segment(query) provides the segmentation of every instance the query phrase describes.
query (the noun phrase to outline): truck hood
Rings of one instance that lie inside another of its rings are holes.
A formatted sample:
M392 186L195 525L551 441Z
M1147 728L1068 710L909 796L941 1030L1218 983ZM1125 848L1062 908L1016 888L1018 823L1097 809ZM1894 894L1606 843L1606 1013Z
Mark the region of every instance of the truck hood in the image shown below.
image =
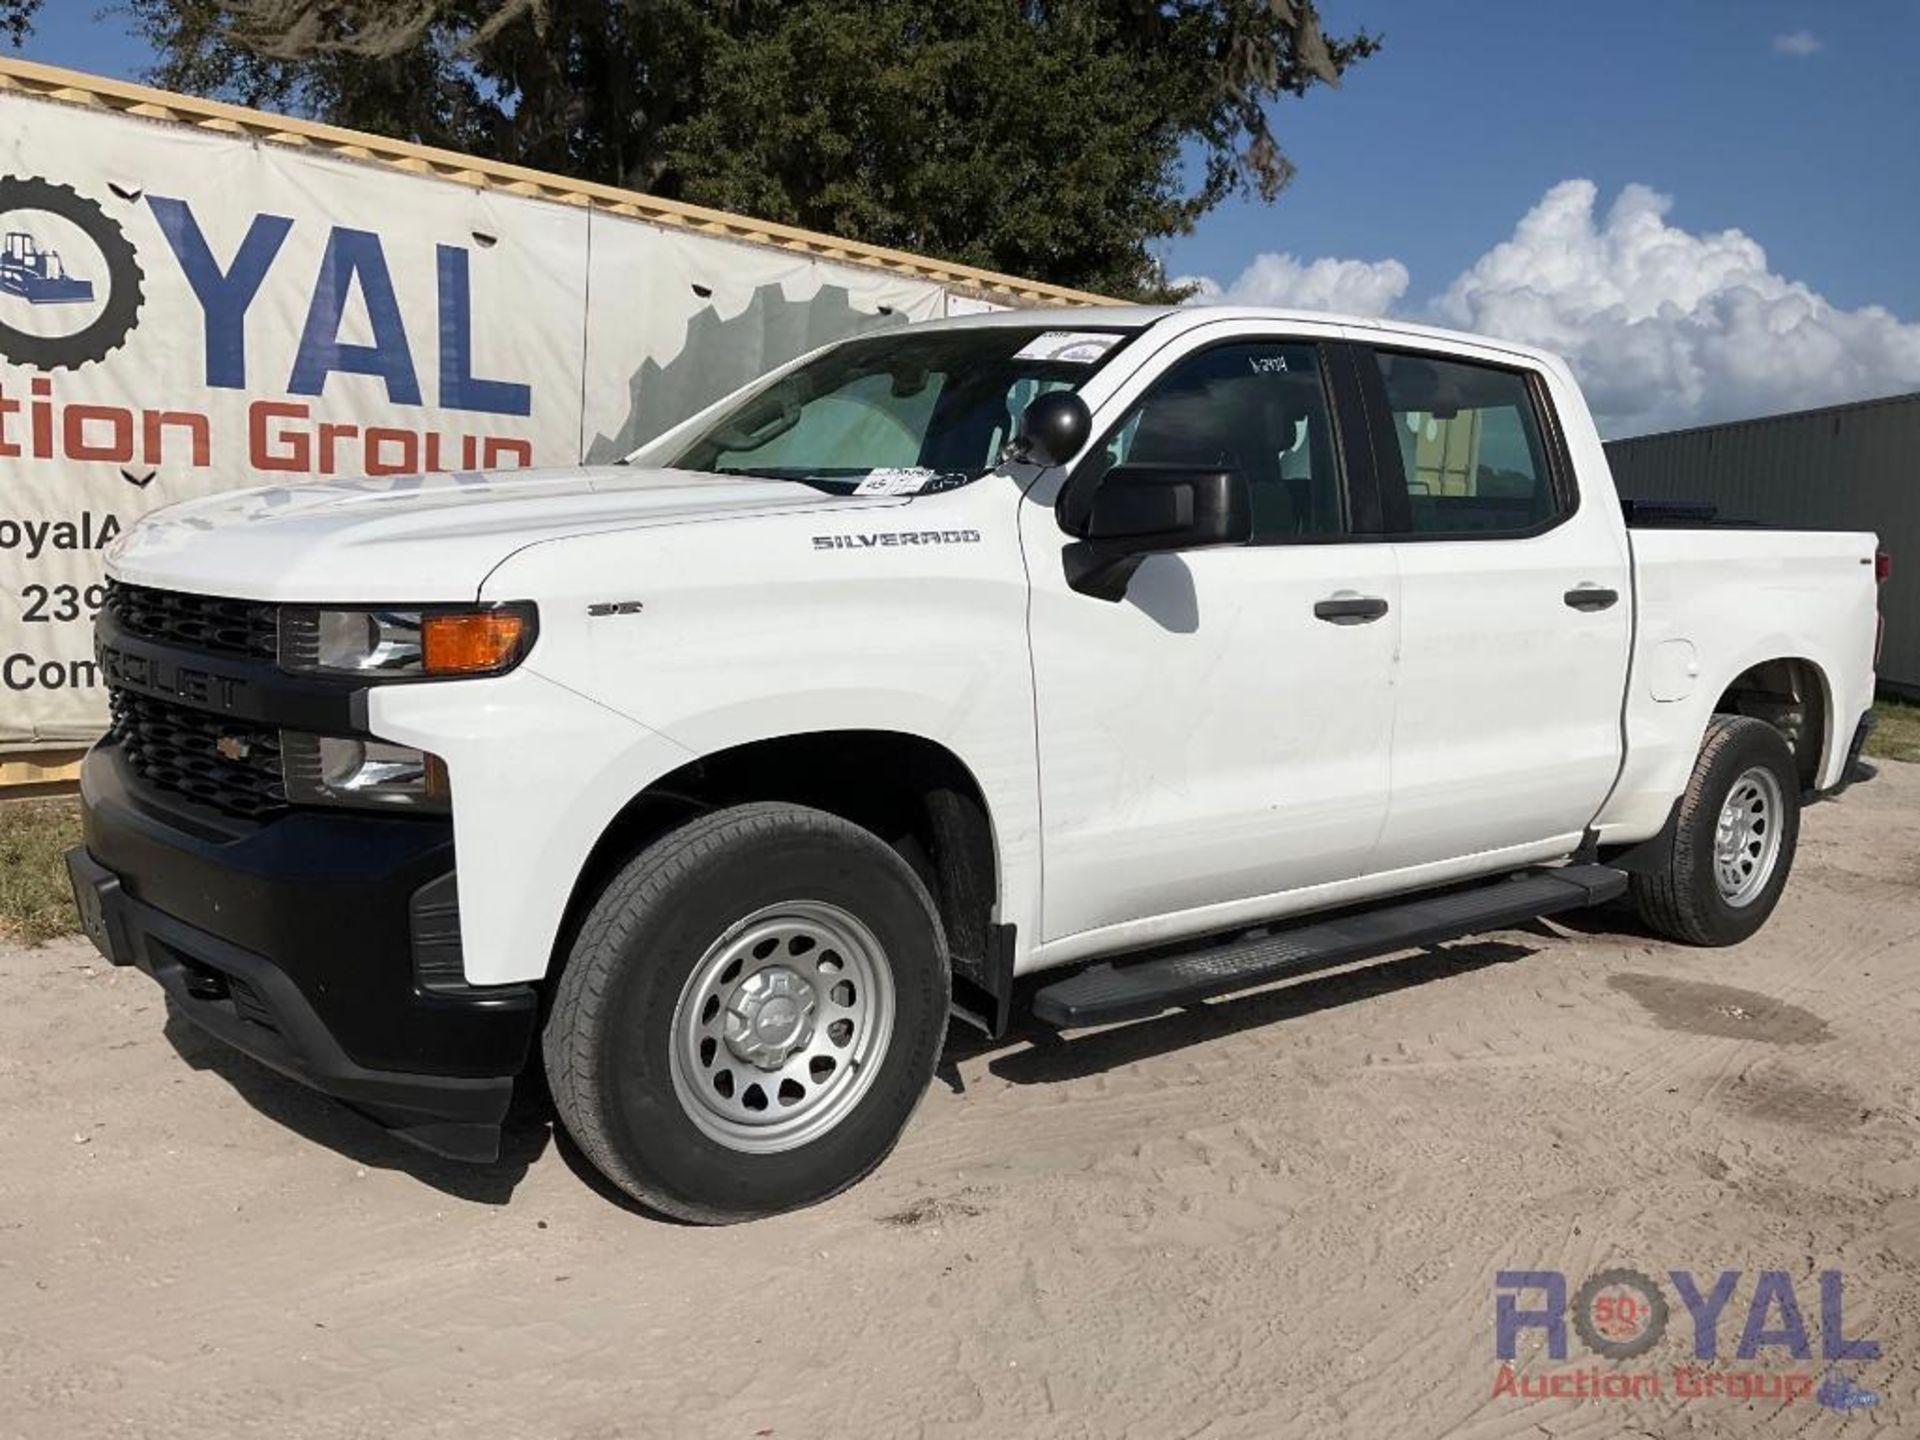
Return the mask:
M511 553L531 544L585 534L781 512L880 506L901 503L886 497L835 497L798 483L670 470L604 466L400 476L297 484L226 492L166 507L140 521L107 549L108 573L128 583L199 593L274 601L456 601L475 599L486 575Z

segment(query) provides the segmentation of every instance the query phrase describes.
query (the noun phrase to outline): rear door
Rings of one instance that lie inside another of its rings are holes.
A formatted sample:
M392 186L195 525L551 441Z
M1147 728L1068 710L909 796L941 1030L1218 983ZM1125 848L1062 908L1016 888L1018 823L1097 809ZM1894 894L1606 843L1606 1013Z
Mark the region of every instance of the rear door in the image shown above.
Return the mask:
M1073 498L1116 463L1237 468L1250 482L1255 530L1252 544L1147 557L1118 604L1076 593L1065 581L1058 478L1036 485L1023 506L1022 535L1029 570L1044 856L1044 942L1062 942L1061 955L1212 928L1264 909L1259 898L1365 875L1386 813L1398 596L1391 547L1347 490L1341 411L1364 451L1361 405L1336 327L1222 322L1182 335L1095 412L1095 442L1073 473Z
M1383 871L1517 848L1552 847L1582 834L1615 781L1622 753L1621 712L1631 636L1630 559L1622 530L1604 511L1610 495L1581 497L1544 376L1490 353L1371 348L1359 352L1386 533L1393 543L1402 599L1390 807L1375 864Z

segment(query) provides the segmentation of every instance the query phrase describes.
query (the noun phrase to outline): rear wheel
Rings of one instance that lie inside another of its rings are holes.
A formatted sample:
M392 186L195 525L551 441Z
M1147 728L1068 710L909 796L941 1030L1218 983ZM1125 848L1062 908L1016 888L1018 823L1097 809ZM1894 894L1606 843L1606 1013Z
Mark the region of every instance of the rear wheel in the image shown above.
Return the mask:
M1632 877L1632 896L1642 920L1664 936L1693 945L1720 946L1738 943L1756 932L1771 915L1790 872L1797 844L1800 809L1795 759L1784 738L1769 724L1751 717L1719 715L1710 724L1679 810L1672 854L1663 870Z
M756 803L702 817L647 848L615 877L590 911L560 982L543 1038L547 1070L560 1118L589 1160L622 1190L652 1208L687 1220L722 1224L815 1203L858 1181L889 1153L929 1082L945 1035L949 964L937 913L923 885L899 854L865 830L821 811Z

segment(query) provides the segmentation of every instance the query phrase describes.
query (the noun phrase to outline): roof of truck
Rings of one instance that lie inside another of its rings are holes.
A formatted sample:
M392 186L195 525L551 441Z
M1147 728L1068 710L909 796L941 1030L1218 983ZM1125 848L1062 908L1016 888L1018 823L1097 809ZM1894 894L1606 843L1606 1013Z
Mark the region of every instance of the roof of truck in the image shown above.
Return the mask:
M1136 330L1162 325L1182 331L1221 321L1252 321L1285 324L1306 322L1363 328L1384 337L1400 337L1425 344L1500 351L1554 369L1564 368L1560 357L1553 352L1494 337L1388 319L1273 307L1220 304L1191 304L1186 305L1020 308L922 323L953 327L1006 326L1106 330L1119 329Z

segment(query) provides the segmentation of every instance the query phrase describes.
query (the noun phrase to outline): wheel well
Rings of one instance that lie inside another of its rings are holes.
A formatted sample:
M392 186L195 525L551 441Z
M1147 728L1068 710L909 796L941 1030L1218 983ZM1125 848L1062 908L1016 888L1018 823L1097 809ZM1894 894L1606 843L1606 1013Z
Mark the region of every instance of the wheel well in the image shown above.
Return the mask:
M1803 791L1816 789L1829 728L1829 704L1823 675L1815 663L1801 658L1781 658L1755 665L1736 678L1716 703L1714 712L1744 715L1766 721L1780 732L1793 752Z
M609 879L639 850L696 815L751 801L781 801L824 810L869 830L897 850L921 878L938 907L956 972L965 975L985 965L989 950L989 927L997 893L997 870L991 826L983 792L964 763L948 749L921 737L890 731L830 731L787 736L750 743L702 757L658 779L630 801L604 831L577 878L558 937L550 976L558 976L584 915Z

